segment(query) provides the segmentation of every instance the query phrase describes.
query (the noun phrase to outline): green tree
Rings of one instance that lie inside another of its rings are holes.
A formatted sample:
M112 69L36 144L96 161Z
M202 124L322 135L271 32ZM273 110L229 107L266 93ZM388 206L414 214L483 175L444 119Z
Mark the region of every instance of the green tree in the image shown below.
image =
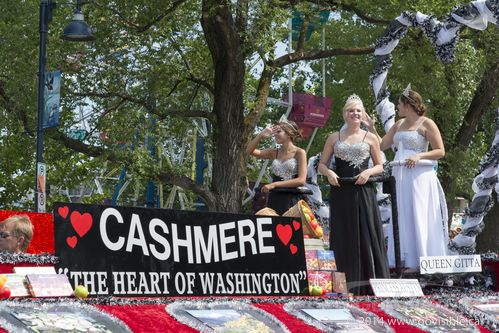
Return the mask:
M44 156L48 167L48 183L58 188L72 188L102 175L103 171L126 169L138 188L144 189L148 179L169 189L177 185L192 195L200 196L210 210L239 212L247 181L247 157L243 154L246 143L262 120L275 118L282 110L267 107L267 96L280 98L283 92L273 84L282 76L287 65L308 62L317 70L318 59L327 58L328 95L334 99L334 114L327 126L320 132L310 152L319 152L328 132L338 127L341 121L338 111L345 97L354 91L372 102L368 78L373 66L373 44L388 22L406 9L445 15L457 1L417 1L404 4L393 1L374 3L370 1L233 1L93 0L83 7L88 22L97 29L97 41L88 45L69 44L59 40L58 36L71 15L72 7L59 5L50 24L47 68L63 70L63 108L60 127L46 132ZM0 4L0 65L1 145L0 180L4 190L0 194L0 203L6 207L16 206L34 184L34 147L35 139L37 38L38 0L19 0ZM488 64L495 54L486 38L493 40L494 29L478 34L466 32L467 39L458 51L458 62L449 69L435 61L431 47L417 31L410 33L396 50L394 67L390 73L389 84L396 93L409 81L431 100L432 114L443 129L451 116L455 126L445 137L447 145L453 141ZM206 148L214 160L207 184L196 185L191 176L192 157L188 154L180 167L175 161L183 144L192 150L193 119L206 118L212 127ZM287 22L294 10L301 11L305 19L293 52L279 57L275 46L287 36ZM322 51L318 34L314 33L309 41L305 40L306 27L319 10L330 10L335 13L326 24L327 47ZM92 111L88 118L85 139L73 139L69 133L80 125L75 111L81 107ZM484 148L483 140L490 138L490 125L483 123L473 150L476 157ZM152 157L146 140L151 140L162 152ZM129 204L134 194L131 186L124 195L123 202ZM443 98L449 95L445 88L453 89L459 101ZM302 82L316 79L318 74L308 74ZM51 194L48 200L65 200L60 195ZM429 72L433 81L446 80L429 87ZM466 65L465 75L460 74L460 65ZM437 109L434 101L445 101ZM449 112L450 105L460 108ZM310 91L317 94L317 84Z

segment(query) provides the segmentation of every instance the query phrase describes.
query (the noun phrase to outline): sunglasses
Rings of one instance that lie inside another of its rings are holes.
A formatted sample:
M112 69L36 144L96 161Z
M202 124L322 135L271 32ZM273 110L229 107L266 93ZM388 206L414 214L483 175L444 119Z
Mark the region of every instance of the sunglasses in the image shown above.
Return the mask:
M11 237L12 235L10 233L6 232L0 232L0 238L6 239L7 238Z

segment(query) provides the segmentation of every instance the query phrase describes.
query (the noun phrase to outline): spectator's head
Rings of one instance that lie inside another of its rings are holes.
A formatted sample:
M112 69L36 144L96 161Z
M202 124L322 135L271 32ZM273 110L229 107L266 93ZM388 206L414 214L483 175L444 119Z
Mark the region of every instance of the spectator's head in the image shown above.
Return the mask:
M33 236L33 226L31 221L27 215L14 215L1 222L0 223L0 251L6 251L16 253L20 253L26 251Z

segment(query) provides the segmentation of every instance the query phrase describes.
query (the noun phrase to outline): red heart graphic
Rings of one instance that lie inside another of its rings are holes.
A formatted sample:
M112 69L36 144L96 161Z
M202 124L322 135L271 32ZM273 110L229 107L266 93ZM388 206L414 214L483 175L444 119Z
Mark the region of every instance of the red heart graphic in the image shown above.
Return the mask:
M293 255L297 253L298 249L298 247L293 244L290 244L290 250Z
M62 207L59 207L58 210L59 215L65 219L67 216L69 212L69 208L66 206Z
M68 245L72 248L75 248L76 244L77 244L78 240L76 236L71 236L73 237L67 237L66 241Z
M286 246L289 242L292 236L293 231L290 225L286 225L278 224L276 228L276 231L278 236L282 243Z
M295 231L299 230L301 226L301 223L295 220L293 220L293 227Z
M82 237L89 231L92 226L93 221L92 216L88 213L80 214L79 212L75 211L73 212L72 212L70 217L71 223L74 229L79 236Z

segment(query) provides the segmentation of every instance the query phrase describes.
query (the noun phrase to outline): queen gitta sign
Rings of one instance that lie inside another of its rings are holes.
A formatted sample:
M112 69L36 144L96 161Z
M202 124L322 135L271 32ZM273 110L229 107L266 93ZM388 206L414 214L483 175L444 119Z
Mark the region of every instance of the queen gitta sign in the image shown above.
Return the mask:
M460 255L456 256L436 256L420 257L420 273L423 274L448 273L478 272L482 272L481 260L480 255Z

